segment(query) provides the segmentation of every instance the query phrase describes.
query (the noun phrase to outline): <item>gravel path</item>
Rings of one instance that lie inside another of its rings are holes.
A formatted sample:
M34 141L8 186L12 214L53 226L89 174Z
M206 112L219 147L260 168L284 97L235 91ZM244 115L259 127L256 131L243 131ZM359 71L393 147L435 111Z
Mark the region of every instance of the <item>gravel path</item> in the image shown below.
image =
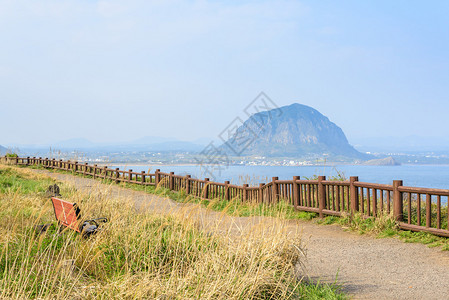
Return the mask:
M368 236L361 236L355 233L345 231L338 225L317 225L307 221L290 221L288 230L301 230L303 234L303 242L306 247L305 272L310 280L331 283L337 279L343 290L355 299L449 299L449 252L445 252L419 244L407 244L393 238L378 239ZM139 208L143 203L147 208L156 212L165 214L177 211L186 211L186 205L177 203L169 199L162 198L157 196L115 186L111 186L109 190L116 197L132 197ZM233 230L248 230L255 224L262 222L270 222L271 218L253 217L248 218L223 216L222 213L196 208L196 215L206 229L208 222L216 221L231 222ZM58 180L70 183L80 190L91 190L97 188L105 189L105 186L94 180L40 170L34 172L44 173Z

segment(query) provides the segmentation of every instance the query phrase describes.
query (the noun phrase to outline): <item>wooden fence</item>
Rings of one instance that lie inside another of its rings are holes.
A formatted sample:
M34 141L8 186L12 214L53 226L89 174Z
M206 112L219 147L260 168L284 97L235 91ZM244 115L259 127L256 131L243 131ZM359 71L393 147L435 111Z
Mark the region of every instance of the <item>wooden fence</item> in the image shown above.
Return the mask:
M283 199L299 210L317 213L321 217L326 215L339 216L361 213L365 217L375 218L384 213L392 213L400 228L406 230L423 231L442 236L449 237L449 207L448 203L449 190L411 187L403 186L402 180L395 180L392 185L360 182L357 177L350 177L350 181L328 181L325 176L319 176L317 180L302 180L299 176L295 176L290 180L281 180L277 177L273 177L271 183L261 183L257 186L233 185L227 180L223 183L213 182L206 178L204 180L192 178L190 175L180 176L173 173L162 173L159 169L152 173L128 171L83 163L37 157L4 157L0 158L1 163L27 166L39 165L45 168L69 171L95 178L108 179L117 183L122 182L151 186L162 186L173 191L183 191L188 194L198 197L208 199L220 198L228 200L237 198L245 202L262 203L271 204Z

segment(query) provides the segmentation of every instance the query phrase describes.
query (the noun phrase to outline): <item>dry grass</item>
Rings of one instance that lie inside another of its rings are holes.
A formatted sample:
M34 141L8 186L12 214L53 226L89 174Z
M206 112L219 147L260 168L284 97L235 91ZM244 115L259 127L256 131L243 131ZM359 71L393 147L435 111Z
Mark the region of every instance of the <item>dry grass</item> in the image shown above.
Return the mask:
M42 235L35 235L33 225L53 222L54 218L50 201L44 192L49 179L34 174L29 171L16 169L8 175L0 174L4 178L18 171L23 182L16 182L16 188L5 188L0 194L0 298L33 299L83 299L106 298L131 299L142 298L177 299L200 299L216 298L247 299L300 298L308 293L294 274L301 256L299 233L287 232L285 221L275 220L267 224L262 223L238 235L222 228L225 223L218 222L205 233L194 218L185 218L186 212L173 213L169 216L161 216L150 213L144 209L136 210L133 199L120 199L109 196L109 191L104 185L89 194L82 193L67 185L62 185L62 193L66 200L78 203L86 217L106 217L110 220L96 236L86 239L69 230L58 231L55 226ZM326 291L330 295L334 295L332 290ZM6 167L0 167L5 173ZM29 181L35 184L23 184Z

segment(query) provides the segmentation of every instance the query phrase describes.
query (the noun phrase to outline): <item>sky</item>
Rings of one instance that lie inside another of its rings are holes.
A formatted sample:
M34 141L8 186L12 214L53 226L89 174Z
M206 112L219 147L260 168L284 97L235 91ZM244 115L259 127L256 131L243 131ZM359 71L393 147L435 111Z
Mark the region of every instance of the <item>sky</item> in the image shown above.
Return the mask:
M161 136L187 140L216 137L237 117L244 117L243 109L261 92L265 92L278 106L300 103L315 108L343 129L350 142L361 138L386 136L401 137L412 135L449 139L449 17L449 1L281 1L189 1L167 0L145 1L109 1L75 0L42 1L0 0L0 145L40 144L75 138L85 138L95 142L122 142L149 136Z

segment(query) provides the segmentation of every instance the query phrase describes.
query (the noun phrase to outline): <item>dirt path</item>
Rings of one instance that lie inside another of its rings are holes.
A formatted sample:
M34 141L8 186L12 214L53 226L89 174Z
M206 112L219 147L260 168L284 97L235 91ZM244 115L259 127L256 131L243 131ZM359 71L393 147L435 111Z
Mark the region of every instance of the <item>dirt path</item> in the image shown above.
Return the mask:
M354 233L344 231L338 226L321 226L305 221L290 221L289 230L297 230L299 226L303 233L303 241L306 246L307 256L305 262L305 269L309 277L315 281L333 283L338 275L338 282L346 293L352 295L354 299L449 299L449 252L443 252L438 249L432 249L420 244L407 244L395 239L377 239L367 236L361 236ZM159 213L166 214L181 210L186 211L185 205L157 196L115 186L111 186L109 190L114 196L127 198L131 197L135 200L138 207L144 204L149 209ZM223 222L231 222L233 230L249 230L256 222L269 222L270 218L256 217L247 218L223 216L223 214L205 209L196 209L197 216L206 229L208 222L227 219ZM44 173L58 180L70 183L80 190L104 189L105 186L94 180L40 170L34 172Z

